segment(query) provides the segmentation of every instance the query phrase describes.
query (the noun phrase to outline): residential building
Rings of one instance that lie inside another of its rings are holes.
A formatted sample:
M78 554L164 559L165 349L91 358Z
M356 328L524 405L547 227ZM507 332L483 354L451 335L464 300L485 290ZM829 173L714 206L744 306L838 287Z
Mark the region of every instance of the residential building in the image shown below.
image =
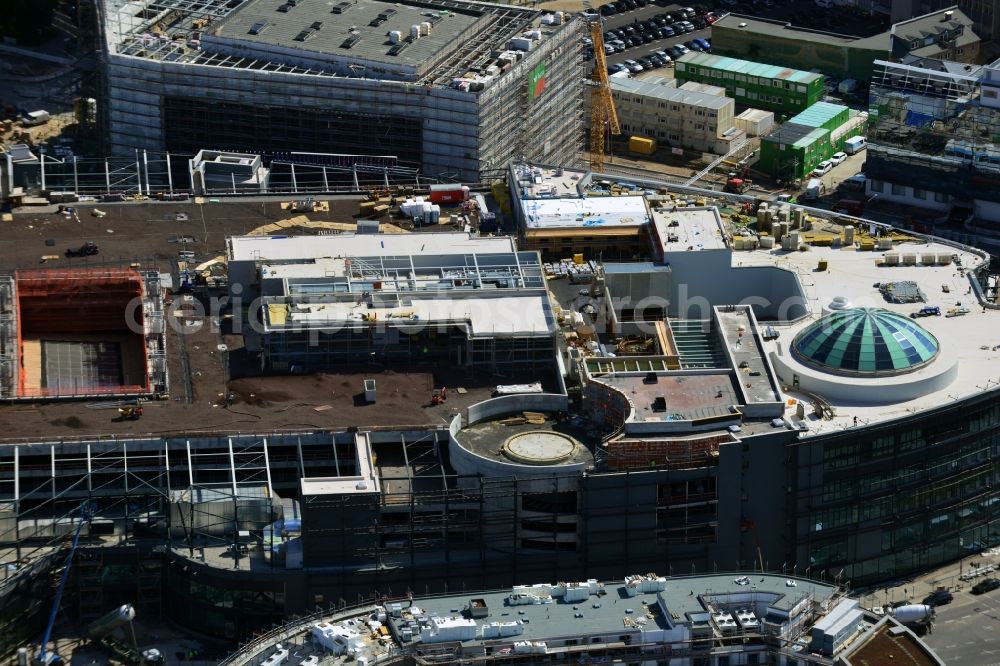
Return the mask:
M945 60L973 64L979 63L980 38L976 33L977 24L955 5L937 11L896 23L890 28L890 57L897 60L907 56Z
M818 74L768 65L711 54L691 52L678 59L675 64L675 76L678 80L701 82L725 88L727 96L731 97L738 103L785 113L792 113L804 110L821 99L824 91L824 77Z
M726 96L676 87L665 79L642 80L611 79L612 94L623 133L656 138L658 145L667 145L705 153L725 155L746 141L746 134L734 126L734 100Z

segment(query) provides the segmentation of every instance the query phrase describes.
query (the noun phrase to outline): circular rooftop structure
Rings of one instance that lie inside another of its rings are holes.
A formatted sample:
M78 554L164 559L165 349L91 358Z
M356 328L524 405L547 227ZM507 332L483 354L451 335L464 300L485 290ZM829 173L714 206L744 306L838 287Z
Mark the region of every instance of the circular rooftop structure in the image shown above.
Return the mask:
M807 327L793 339L792 348L795 357L805 365L833 374L869 377L904 374L924 366L933 361L939 352L938 340L916 322L904 315L878 308L850 308L830 313Z
M531 430L516 434L508 438L501 447L502 453L510 459L519 463L533 465L550 465L560 463L572 457L576 451L578 445L575 439L567 435L549 430Z

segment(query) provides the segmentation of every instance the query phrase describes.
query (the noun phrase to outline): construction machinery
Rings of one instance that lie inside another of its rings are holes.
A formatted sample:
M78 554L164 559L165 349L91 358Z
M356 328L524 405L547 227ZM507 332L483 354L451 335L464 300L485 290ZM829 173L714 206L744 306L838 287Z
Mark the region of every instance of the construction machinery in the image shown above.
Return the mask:
M590 35L593 43L594 59L592 79L590 139L589 143L590 159L590 167L593 172L602 173L604 168L605 146L605 131L615 136L622 134L611 91L606 62L601 21L597 19L590 22Z
M143 414L143 406L138 402L124 405L118 407L118 416L112 420L116 422L133 421L138 420Z
M439 389L433 389L431 400L431 405L440 405L446 402L447 398L447 387L443 387Z
M751 188L753 183L751 180L735 177L729 177L724 186L724 191L728 193L742 194L746 192Z
M365 200L377 202L384 198L388 198L391 194L390 189L383 187L376 187L369 190L365 193Z
M136 646L135 636L131 624L135 617L134 607L130 604L124 604L91 623L87 629L88 638L92 641L101 645L120 662L137 666L151 664L162 664L164 660L161 652L154 648L140 652ZM131 645L127 640L119 640L112 635L116 629L128 627L132 635Z
M97 244L93 242L87 242L77 248L70 248L65 251L65 256L68 258L93 256L99 254L99 248Z
M41 640L38 656L33 661L34 666L47 666L62 660L54 651L50 652L48 646L60 607L63 593L78 545L83 527L89 523L92 516L86 504L80 507L77 523L69 550L65 559L61 576L53 601L46 627Z

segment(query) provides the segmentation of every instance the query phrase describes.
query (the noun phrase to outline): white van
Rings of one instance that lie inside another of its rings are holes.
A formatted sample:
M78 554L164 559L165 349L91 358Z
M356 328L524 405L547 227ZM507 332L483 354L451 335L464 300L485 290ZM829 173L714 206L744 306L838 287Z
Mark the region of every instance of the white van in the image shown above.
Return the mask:
M825 194L825 186L822 180L817 178L814 178L809 180L802 197L804 200L815 201Z
M861 136L855 136L847 139L844 144L844 151L850 155L855 154L867 148L867 142L865 137Z

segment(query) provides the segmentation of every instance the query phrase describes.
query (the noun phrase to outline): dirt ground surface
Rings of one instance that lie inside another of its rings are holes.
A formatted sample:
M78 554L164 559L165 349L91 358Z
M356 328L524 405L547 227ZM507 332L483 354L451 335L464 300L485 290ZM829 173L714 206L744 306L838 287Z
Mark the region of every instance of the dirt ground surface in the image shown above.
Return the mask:
M243 432L436 424L447 422L456 411L488 397L496 384L536 380L531 377L470 377L463 373L451 376L433 366L350 368L338 375L243 377L253 372L255 360L241 360L242 338L222 333L209 317L184 317L192 326L168 315L167 350L170 395L164 400L147 402L139 421L118 422L116 407L104 408L83 401L11 404L0 406L0 441L93 437L97 435L166 435L184 432ZM202 204L176 203L100 204L79 206L74 217L49 209L15 213L13 222L0 222L0 273L22 268L62 268L139 263L141 268L174 271L180 250L195 252L194 264L225 253L225 239L298 214L281 209L280 200L208 203ZM306 214L313 221L351 222L358 211L359 197L330 199L329 211ZM63 251L88 241L98 242L101 252L95 257L66 259ZM377 380L378 401L372 406L359 399L365 378ZM428 407L433 387L449 387L447 405ZM101 219L90 214L95 208L108 214ZM448 231L446 224L431 231ZM185 301L175 296L174 307ZM236 378L230 386L231 367ZM43 255L57 258L42 262Z
M157 202L115 204L106 203L75 205L76 216L60 214L52 207L15 212L12 222L0 222L0 271L22 268L64 268L89 265L141 263L144 268L170 269L170 262L182 250L194 252L198 262L224 253L227 236L246 234L260 226L299 215L282 209L278 200L262 201L243 201L197 204L191 203ZM329 212L310 212L305 215L314 221L353 222L359 210L360 197L331 199ZM79 246L88 240L99 244L100 253L93 257L68 259L63 256L66 249ZM91 213L96 209L107 214L102 219ZM42 262L42 256L58 256L54 259Z
M34 440L89 437L97 435L138 436L146 435L165 436L187 433L257 433L357 427L445 425L459 410L489 397L496 384L510 382L505 378L436 375L431 369L398 372L380 367L350 369L344 373L284 376L244 377L227 383L220 353L212 342L215 337L194 335L186 339L191 368L193 395L189 403L180 378L179 349L172 344L169 357L173 394L166 400L146 402L143 415L138 421L117 422L117 409L98 409L82 401L6 405L0 408L3 438L9 443L25 437ZM364 400L364 379L376 379L377 402L370 404ZM432 389L445 386L449 387L446 404L430 406Z
M117 422L117 408L94 408L99 404L82 401L7 404L0 406L0 442L12 443L25 440L74 439L97 436L169 436L184 433L258 433L360 427L444 425L459 411L490 396L496 385L541 381L548 390L554 389L554 376L471 376L464 371L437 367L429 363L391 368L381 366L351 367L338 374L239 377L230 381L230 369L241 364L228 356L241 354L240 337L222 334L206 317L181 335L171 322L167 327L167 355L171 394L165 400L145 402L143 416L137 421ZM363 395L364 379L376 379L377 403L365 403ZM435 406L429 405L433 388L448 388L446 404ZM189 387L181 360L184 355L191 370Z

